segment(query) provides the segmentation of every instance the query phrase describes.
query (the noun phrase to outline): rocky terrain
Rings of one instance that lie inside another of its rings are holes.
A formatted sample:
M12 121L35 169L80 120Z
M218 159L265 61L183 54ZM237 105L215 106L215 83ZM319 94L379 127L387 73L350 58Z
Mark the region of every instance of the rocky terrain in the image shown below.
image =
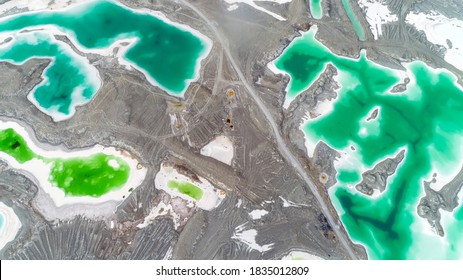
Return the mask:
M412 10L427 10L430 6L450 15L458 11L437 1L387 0L389 9L400 16L398 22L383 25L383 35L375 41L360 7L351 1L366 33L366 41L358 40L340 1L323 1L326 16L320 20L312 19L306 1L297 0L281 5L264 5L288 20L279 21L245 5L232 13L224 1L197 0L191 1L150 0L136 1L123 0L125 5L135 8L146 8L162 12L172 21L185 23L213 40L213 50L202 63L200 79L191 84L184 99L173 97L148 83L140 72L127 70L107 57L95 55L89 58L103 79L103 86L90 103L78 108L72 119L56 123L27 100L27 95L41 80L41 74L50 61L34 59L19 66L0 62L0 120L16 120L33 131L38 142L68 149L84 148L98 144L118 147L131 152L149 169L143 184L137 188L120 205L79 206L57 208L50 202L47 211L56 215L45 215L37 208L38 188L25 174L20 174L4 164L0 165L0 200L15 210L23 225L15 240L6 245L0 253L2 259L280 259L292 250L304 251L325 259L365 259L367 255L362 247L351 242L328 198L327 188L335 183L336 170L332 167L337 153L321 143L312 157L308 157L300 125L305 118L315 117L318 103L336 98L335 67L328 67L314 87L301 94L285 109L283 105L288 77L272 73L265 65L280 54L290 41L313 24L320 27L316 37L337 54L358 57L360 49L367 49L368 57L387 66L401 68L400 62L419 58L434 65L448 68L461 78L462 72L443 60L441 48L432 44L418 31L404 22L404 16ZM215 209L208 211L197 209L186 215L187 223L176 229L171 215L158 216L152 224L142 228L137 227L166 194L154 187L154 178L162 162L166 160L185 167L189 172L205 178L226 193L224 201ZM461 183L460 174L451 185L436 193L426 186L427 194L418 208L419 214L438 227L439 209L450 210ZM358 190L367 194L375 190L384 191L387 177L392 175L403 156L403 152L393 159L389 159L365 174ZM200 149L218 135L225 135L233 142L234 156L231 166L200 154ZM257 231L256 244L273 244L269 250L258 251L232 237L240 225ZM264 209L269 213L260 219L253 219L248 213L256 209ZM92 214L71 215L75 209L93 207ZM307 185L308 178L313 182L313 188Z

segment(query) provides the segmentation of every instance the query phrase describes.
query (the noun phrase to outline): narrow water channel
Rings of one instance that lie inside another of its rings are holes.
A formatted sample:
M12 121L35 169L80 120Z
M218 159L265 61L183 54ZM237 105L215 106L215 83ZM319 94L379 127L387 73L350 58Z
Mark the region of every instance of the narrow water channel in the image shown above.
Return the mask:
M342 0L343 5L346 12L349 18L358 37L360 41L364 41L365 39L365 34L363 29L362 26L358 20L356 15L353 10L351 6L349 0Z

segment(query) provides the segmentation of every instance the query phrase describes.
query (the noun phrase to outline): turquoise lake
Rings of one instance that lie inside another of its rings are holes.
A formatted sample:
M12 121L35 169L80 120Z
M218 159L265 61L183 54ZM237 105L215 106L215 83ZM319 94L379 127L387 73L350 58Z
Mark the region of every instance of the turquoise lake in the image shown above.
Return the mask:
M3 229L4 221L4 217L0 212L0 233Z
M64 119L68 116L73 114L76 106L85 104L95 95L101 85L99 74L96 68L90 65L86 59L75 54L69 46L62 42L57 40L51 34L40 32L16 34L10 43L0 47L0 60L6 61L15 64L21 64L33 57L53 60L43 73L44 81L37 86L28 98L43 112L52 114L56 120Z
M319 117L308 120L302 128L311 147L322 140L342 155L335 164L337 171L337 184L329 189L330 198L352 240L363 245L371 259L463 259L463 220L462 193L458 194L459 206L452 212L441 211L445 236L441 237L434 233L427 221L418 216L416 207L424 195L423 180L430 180L434 172L438 174L438 187L445 183L439 176L452 178L462 166L463 150L463 90L456 82L456 76L445 70L436 70L419 61L405 65L407 74L411 81L403 93L390 93L391 88L401 82L404 72L390 69L369 61L363 51L357 60L336 55L314 38L316 31L312 29L301 37L295 39L274 63L277 69L286 73L291 77L286 98L292 99L312 84L329 63L338 69L337 80L341 87L336 100L332 102L332 108ZM386 158L395 156L400 150L405 150L405 158L398 167L394 176L388 178L386 190L380 196L370 197L360 193L354 187L360 182L362 173ZM379 110L376 119L368 120L374 110Z
M321 19L323 15L323 12L321 2L323 0L311 0L309 3L310 12L311 12L313 18L317 19Z
M93 98L100 86L99 77L96 70L88 64L88 60L76 54L64 43L54 39L53 35L57 33L67 35L77 47L87 53L100 53L110 49L120 40L132 40L122 58L132 66L142 72L149 81L174 96L183 96L190 82L199 76L199 62L209 53L211 46L210 40L191 29L180 27L151 14L141 11L133 10L111 1L92 1L87 3L68 7L62 10L30 12L7 17L0 20L0 36L14 39L0 47L0 60L20 64L32 58L49 58L53 60L44 75L45 82L39 85L32 94L32 101L43 111L51 115L57 112L63 115L57 120L71 116L76 106L84 104Z

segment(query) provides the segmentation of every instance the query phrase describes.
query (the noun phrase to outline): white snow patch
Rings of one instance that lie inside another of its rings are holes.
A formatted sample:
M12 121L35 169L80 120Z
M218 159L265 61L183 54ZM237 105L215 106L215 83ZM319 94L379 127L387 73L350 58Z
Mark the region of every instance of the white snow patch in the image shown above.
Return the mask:
M247 223L245 223L235 228L234 234L231 238L239 241L245 244L250 248L254 250L256 250L260 252L264 252L268 251L272 249L274 245L274 243L262 245L257 244L256 239L257 234L257 230L253 229L250 229L246 230L245 228Z
M415 26L417 29L425 32L428 41L434 44L438 44L444 46L447 50L444 58L448 63L453 65L463 71L463 21L452 18L448 18L440 14L434 12L429 14L419 13L411 13L406 17L406 22ZM447 40L450 41L451 45L447 42Z
M261 209L263 210L259 209L256 209L252 211L249 214L249 216L254 220L255 220L259 219L268 214L268 211Z
M234 4L230 5L227 9L228 11L232 11L237 9L239 6L237 4Z
M223 0L227 3L231 5L228 9L230 11L235 10L237 7L237 3L243 3L248 5L273 17L280 21L286 21L286 19L281 16L266 9L256 4L255 2L263 1L268 2L272 2L278 4L283 4L291 2L293 0ZM230 7L234 6L233 7L233 8Z
M15 239L18 232L22 225L19 219L15 213L14 213L13 209L9 207L2 202L0 202L0 215L3 216L3 224L0 230L0 250L9 242Z
M358 3L361 8L363 8L366 14L366 18L369 24L370 24L370 28L376 41L382 34L382 27L381 29L382 24L397 21L398 19L397 15L391 13L387 6L387 4L381 1L371 0L359 0Z
M296 251L291 251L290 253L282 258L282 260L292 260L296 259L311 260L324 260L324 259L312 254L306 253L308 252Z
M115 169L119 169L120 167L120 166L116 160L112 159L108 161L108 165L114 168Z
M291 201L287 200L284 198L280 196L279 197L283 202L283 207L294 207L298 208L301 207L305 207L309 205L303 204L301 204L295 203Z
M138 228L141 229L151 224L155 221L156 217L162 216L169 215L171 216L174 223L174 228L177 230L180 224L180 221L181 217L175 212L170 204L166 205L165 203L161 201L158 205L151 210L148 216L146 216L143 223L137 225Z
M168 250L163 258L163 260L170 260L172 258L173 250L173 246L170 246Z
M333 111L334 104L333 100L324 100L324 101L317 103L317 104L313 111L317 116L323 116Z
M16 0L14 1L10 1L0 5L0 13L4 13L11 10L16 8L19 9L28 9L29 11L33 11L49 9L53 10L54 9L58 9L66 7L72 4L80 3L89 2L89 0Z
M220 135L206 145L200 150L200 154L206 156L211 157L215 159L228 165L232 165L231 164L234 154L233 144L229 138L225 136Z

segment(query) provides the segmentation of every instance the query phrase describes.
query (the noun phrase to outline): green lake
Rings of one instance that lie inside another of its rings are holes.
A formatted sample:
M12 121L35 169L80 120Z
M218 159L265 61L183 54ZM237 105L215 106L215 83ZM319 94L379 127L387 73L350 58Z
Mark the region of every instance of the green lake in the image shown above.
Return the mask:
M130 167L121 159L111 155L101 154L97 154L92 156L68 159L54 159L49 180L55 186L64 190L67 195L76 196L89 196L98 197L112 190L122 187L128 179L130 171ZM109 164L110 160L116 161L120 168L115 169Z
M57 187L63 190L67 196L83 196L98 197L111 191L119 189L127 182L130 172L130 167L125 161L118 157L101 153L98 153L91 156L70 158L63 159L59 158L48 158L37 154L32 151L23 137L17 133L14 129L9 128L0 131L0 151L11 156L20 163L23 164L35 159L39 160L51 165L51 170L49 180L52 186Z
M23 163L31 160L38 157L28 146L24 138L15 132L14 129L8 128L10 129L0 130L0 151L5 153L11 156L16 159L19 163Z
M61 10L31 12L0 18L0 36L14 39L0 46L0 60L21 63L32 58L47 58L52 59L51 65L44 74L46 81L38 86L31 95L41 110L51 115L56 111L65 115L72 115L75 106L84 104L93 98L100 86L98 73L85 58L73 53L72 49L63 42L54 39L53 34L65 34L80 49L87 53L99 53L111 50L115 43L121 40L133 40L123 55L123 59L142 72L148 80L174 96L183 96L190 82L198 77L200 60L207 54L211 47L208 39L192 30L187 30L147 12L130 9L115 2L100 0L72 6Z
M405 65L411 81L404 93L390 93L391 88L402 80L400 73L371 62L363 51L357 60L335 55L314 38L315 31L311 30L295 40L274 63L277 69L290 75L291 79L287 89L287 97L292 99L313 83L329 63L338 69L337 81L341 86L338 92L338 97L333 103L333 108L321 116L307 121L303 127L308 143L324 142L341 153L341 160L337 166L337 184L329 190L330 198L351 238L364 246L371 259L463 259L463 218L460 192L460 206L452 213L441 211L445 237L440 237L432 231L428 222L417 215L417 205L424 195L423 180L430 180L434 172L443 176L455 176L462 164L463 120L463 89L457 85L455 76L447 71L433 69L419 61ZM389 178L386 190L379 196L369 197L358 192L354 187L361 179L361 174L387 157L392 157L402 150L406 150L405 157L398 167L395 175ZM375 109L379 111L376 118L366 121ZM343 156L349 159L341 165Z
M187 195L192 198L198 201L202 198L203 194L203 190L195 185L188 182L182 181L169 180L167 184L168 188L179 191L181 193Z

